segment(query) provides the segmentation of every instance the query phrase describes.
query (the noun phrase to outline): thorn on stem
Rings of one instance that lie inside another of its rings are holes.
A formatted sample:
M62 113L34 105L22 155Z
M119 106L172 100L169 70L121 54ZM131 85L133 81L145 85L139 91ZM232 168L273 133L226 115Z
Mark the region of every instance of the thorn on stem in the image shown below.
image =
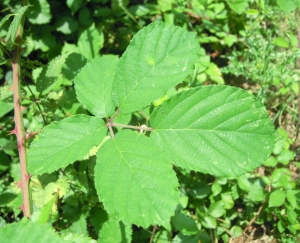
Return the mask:
M17 184L18 188L22 189L20 188L22 188L22 184L21 181L18 181Z
M9 131L7 135L14 135L12 134L17 135L17 129L16 126L13 130Z

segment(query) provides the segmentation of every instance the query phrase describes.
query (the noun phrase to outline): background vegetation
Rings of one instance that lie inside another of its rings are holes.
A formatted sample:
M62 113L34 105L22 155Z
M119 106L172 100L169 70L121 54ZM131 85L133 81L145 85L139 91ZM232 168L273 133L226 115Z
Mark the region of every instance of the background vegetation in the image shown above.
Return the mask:
M257 97L266 106L279 134L272 156L259 169L236 178L216 178L209 175L177 169L181 194L181 206L171 221L172 231L159 227L143 228L134 226L130 239L134 242L216 242L237 242L244 240L264 239L268 242L300 242L299 135L299 35L299 1L235 0L160 0L156 1L102 0L71 0L63 1L31 0L26 15L22 44L21 70L23 79L21 92L23 101L25 130L29 138L25 141L28 146L36 133L45 125L72 115L88 113L76 99L73 81L74 77L87 62L98 55L113 54L121 56L136 32L153 21L159 20L176 25L197 33L197 40L201 46L201 56L192 75L161 99L153 104L158 105L172 95L184 89L214 83L241 87ZM36 177L31 177L32 198L34 207L40 214L47 215L42 221L51 223L56 231L67 240L75 242L111 241L101 238L108 227L107 214L99 201L93 184L92 173L94 158L69 165L66 169ZM0 24L0 62L0 132L0 227L23 219L21 191L17 184L20 179L20 168L16 137L7 135L13 128L12 75L11 65L12 55L7 36L9 32L10 20ZM54 84L47 93L40 93L36 88L37 77L42 73L43 67L57 68ZM121 118L133 125L147 124L150 112L150 108ZM5 0L0 3L1 17L18 12L22 2ZM56 58L62 58L61 67L51 67L50 61Z

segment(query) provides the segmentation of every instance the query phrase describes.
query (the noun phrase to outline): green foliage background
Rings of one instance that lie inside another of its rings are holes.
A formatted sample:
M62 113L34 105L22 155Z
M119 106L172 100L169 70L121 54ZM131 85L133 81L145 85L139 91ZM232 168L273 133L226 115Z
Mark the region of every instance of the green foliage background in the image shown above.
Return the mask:
M47 124L73 115L90 113L89 107L83 107L77 100L74 85L74 78L87 62L99 55L122 55L133 37L140 29L157 20L176 25L197 33L196 39L201 46L200 55L194 73L150 106L139 112L119 115L115 122L136 125L149 123L151 110L180 91L208 84L228 84L242 88L255 95L266 106L279 134L272 156L265 161L264 165L252 172L238 177L215 177L197 172L188 172L183 169L176 168L180 191L180 204L168 227L155 227L145 228L133 226L132 231L128 225L117 224L113 217L108 215L98 198L93 180L97 148L80 161L52 173L31 177L32 198L35 213L32 217L42 233L45 229L54 235L51 241L90 242L159 242L212 242L216 239L223 242L239 237L244 230L263 232L258 238L274 238L279 242L298 242L300 237L299 141L298 137L299 121L298 113L299 85L298 13L299 1L201 0L162 0L158 1L100 0L71 0L63 1L31 0L24 28L24 40L22 58L22 86L25 126L27 133L38 131ZM6 135L14 128L13 117L12 93L9 88L12 82L10 47L8 41L14 35L8 36L11 21L6 21L0 28L1 79L0 98L0 218L1 235L8 235L15 231L16 223L22 219L21 207L22 199L18 185L20 171L15 137ZM21 2L5 0L0 3L2 18L19 10ZM24 231L19 234L33 235L27 242L31 242L42 236L33 234L33 226L23 219ZM109 62L114 63L114 56L106 56ZM49 222L53 229L41 224ZM59 232L59 237L52 230ZM106 113L113 113L108 109ZM14 238L12 242L20 239Z

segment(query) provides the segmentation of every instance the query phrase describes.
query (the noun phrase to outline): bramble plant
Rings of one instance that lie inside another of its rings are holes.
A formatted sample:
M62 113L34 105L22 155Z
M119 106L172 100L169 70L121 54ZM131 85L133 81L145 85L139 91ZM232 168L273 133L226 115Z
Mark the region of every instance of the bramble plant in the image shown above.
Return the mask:
M119 114L124 115L140 110L164 95L169 89L178 84L193 71L193 67L198 58L199 47L194 34L177 27L160 22L155 22L140 30L134 37L120 59L114 56L105 56L97 57L86 64L75 78L75 88L78 100L95 116L83 115L76 115L48 125L43 130L32 143L28 155L28 170L31 175L39 175L53 172L83 158L90 153L97 156L94 175L96 189L100 200L109 214L128 226L132 224L144 227L157 224L169 228L169 220L179 202L178 184L175 173L172 169L172 164L188 170L200 171L218 176L236 176L251 170L262 164L271 152L275 141L274 128L263 105L247 92L230 86L204 86L180 92L154 109L150 117L150 127L145 125L135 126L115 122ZM114 127L131 128L139 131L122 130L117 131Z
M295 130L282 126L298 121L296 104L298 93L298 43L294 19L286 17L298 7L284 1L222 1L218 0L198 1L143 1L137 2L113 0L65 1L34 0L31 6L20 7L14 0L0 3L7 15L0 21L0 73L1 81L0 96L0 236L9 243L22 241L35 242L166 242L232 242L275 239L279 242L299 242L299 236L299 168ZM248 91L222 84L226 83L241 87L240 80ZM22 31L25 14L26 18L24 37ZM286 111L293 115L292 119L286 116ZM274 119L276 130L268 116ZM263 231L262 235L257 235L257 231ZM239 74L234 79L231 74Z

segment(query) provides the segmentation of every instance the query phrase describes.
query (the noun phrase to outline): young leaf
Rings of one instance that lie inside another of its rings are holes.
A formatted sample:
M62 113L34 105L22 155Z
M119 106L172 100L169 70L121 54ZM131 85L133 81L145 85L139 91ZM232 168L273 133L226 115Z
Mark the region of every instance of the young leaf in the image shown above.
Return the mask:
M116 134L115 138L108 141L99 149L97 156L97 162L95 168L95 184L99 197L109 214L116 214L118 218L128 224L135 224L146 228L150 225L166 225L169 219L174 213L179 200L178 185L177 179L171 165L165 158L163 153L156 149L155 145L148 137L129 130L122 130Z
M286 194L285 191L281 190L277 190L275 191L270 194L269 203L269 207L280 207L284 202L286 198Z
M92 60L84 66L79 74L75 78L75 88L78 99L80 103L85 105L90 112L96 116L103 118L111 116L115 112L115 107L112 101L111 96L112 83L118 59L116 56L104 56L102 57L98 57Z
M126 114L141 109L153 101L163 96L168 89L179 83L191 72L194 65L198 58L198 53L200 49L199 45L195 38L196 34L187 31L179 27L160 22L155 22L140 30L133 38L118 64L115 79L114 77L112 97L115 105L120 107L121 113Z
M156 143L160 147L165 150L168 157L172 158L173 163L184 168L212 174L216 176L236 176L255 168L263 163L271 152L275 142L274 127L263 105L251 95L240 89L228 86L217 86L211 85L193 89L174 96L159 107L155 109L150 118L151 126L155 129L151 133L151 137Z
M5 38L6 42L9 42L8 47L11 50L13 48L15 41L17 32L23 17L26 11L29 6L23 6L17 11L15 15L16 15L11 23L8 31Z
M70 52L63 55L57 57L50 61L50 63L45 67L43 69L41 73L37 79L36 86L37 91L42 93L45 94L49 93L52 88L56 83L61 72L62 68L63 65L66 59L71 52Z
M77 160L83 158L90 150L94 146L99 144L105 136L107 130L103 120L98 118L85 115L76 115L51 124L45 127L35 140L32 143L28 155L28 171L33 174L38 175L45 173L50 173L60 168L63 168Z

